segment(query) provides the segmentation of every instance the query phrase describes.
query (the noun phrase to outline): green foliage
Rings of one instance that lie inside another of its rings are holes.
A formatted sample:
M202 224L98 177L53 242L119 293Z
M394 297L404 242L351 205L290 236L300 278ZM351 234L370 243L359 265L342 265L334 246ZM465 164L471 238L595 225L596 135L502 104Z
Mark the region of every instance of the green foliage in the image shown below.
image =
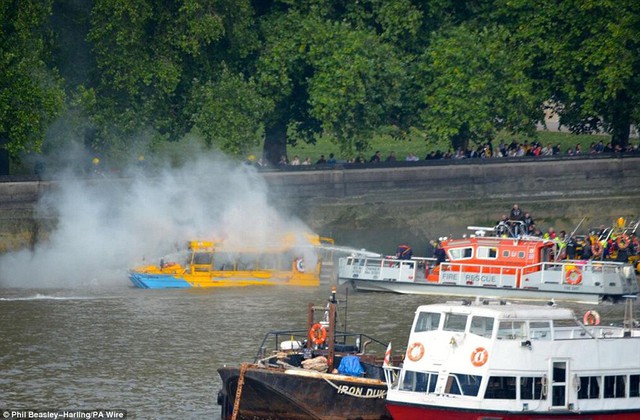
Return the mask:
M219 80L195 85L192 104L196 105L192 112L192 119L195 131L200 133L208 146L214 145L225 152L235 155L242 155L256 146L262 140L264 115L273 108L272 102L257 93L255 83L251 80L245 81L242 75L232 73L225 69Z
M640 108L640 12L640 3L632 0L612 1L583 1L577 0L541 3L534 5L524 0L515 0L497 4L496 15L513 31L512 48L520 50L528 62L528 75L540 90L544 91L561 118L563 125L568 126L575 132L593 132L604 129L613 134L613 143L625 145L629 134L629 125L637 121Z
M580 134L606 129L615 144L625 145L631 125L640 121L640 2L629 0L569 1L541 3L524 0L467 1L361 0L354 2L327 0L253 2L249 0L138 0L98 0L80 5L74 0L6 1L0 4L0 143L15 157L24 152L40 150L46 132L63 111L71 135L93 152L123 159L148 145L157 150L168 150L166 143L185 140L235 154L256 153L262 140L267 158L279 157L289 147L303 155L300 148L331 142L325 150L349 158L378 149L386 153L393 149L400 156L411 149L422 158L429 150L463 147L505 136L531 138L546 106L558 112L563 125ZM64 137L58 123L49 135L52 148ZM83 54L64 53L69 44ZM78 60L80 65L62 62L66 57Z
M508 32L500 27L492 26L477 30L464 24L450 28L434 35L430 47L423 56L425 73L424 77L425 108L422 114L428 138L437 141L454 139L454 148L465 147L470 143L481 143L493 139L499 130L505 129L515 132L533 132L536 121L542 117L535 98L531 93L531 85L521 70L518 58L505 48Z
M22 153L40 150L48 126L62 110L64 105L64 93L62 87L62 81L55 70L47 62L50 50L47 32L42 29L51 11L51 2L2 1L0 5L0 77L0 145L4 144L11 157L18 158Z

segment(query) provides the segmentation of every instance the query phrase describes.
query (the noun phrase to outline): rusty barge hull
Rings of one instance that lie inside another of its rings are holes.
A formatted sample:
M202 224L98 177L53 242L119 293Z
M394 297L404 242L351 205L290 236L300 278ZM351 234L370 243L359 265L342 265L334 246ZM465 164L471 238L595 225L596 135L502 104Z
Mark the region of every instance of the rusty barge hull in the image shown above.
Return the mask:
M240 401L236 415L236 419L272 419L295 420L303 419L344 420L352 419L371 420L390 420L391 418L386 408L386 383L377 379L359 378L336 374L322 374L317 372L294 369L290 370L252 366L245 371L241 386ZM222 419L232 419L240 374L240 367L222 367L217 370L222 380L222 389L218 396L218 402L222 408Z

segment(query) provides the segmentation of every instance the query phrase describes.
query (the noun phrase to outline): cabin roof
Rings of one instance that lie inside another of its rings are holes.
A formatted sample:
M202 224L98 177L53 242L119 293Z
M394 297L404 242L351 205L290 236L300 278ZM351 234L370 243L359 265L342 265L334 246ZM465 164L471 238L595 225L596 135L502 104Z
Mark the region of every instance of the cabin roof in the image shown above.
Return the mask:
M455 302L440 304L423 305L418 308L418 312L456 313L461 314L470 314L491 317L498 319L518 319L522 320L529 319L575 319L574 312L570 309L564 308L560 308L550 305L542 306L542 305L514 304L507 303L505 304L494 303L486 304L467 304Z

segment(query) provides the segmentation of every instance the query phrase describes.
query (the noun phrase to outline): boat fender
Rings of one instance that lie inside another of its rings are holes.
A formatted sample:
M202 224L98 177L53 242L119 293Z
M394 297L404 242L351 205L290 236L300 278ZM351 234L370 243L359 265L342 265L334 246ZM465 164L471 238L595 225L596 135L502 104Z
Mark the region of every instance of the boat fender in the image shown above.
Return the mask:
M319 345L323 344L325 342L327 335L327 331L325 327L319 323L315 323L311 328L309 332L309 338L314 344Z
M414 343L410 345L407 351L407 358L410 360L415 362L419 360L423 357L425 350L425 349L422 343L418 342L414 342Z
M303 258L297 258L295 262L295 267L298 272L304 273L305 271L304 262Z
M581 283L582 279L582 274L580 270L576 267L574 266L567 266L567 269L565 277L566 282L571 285L577 285Z
M471 354L471 362L474 366L478 367L482 366L487 362L488 358L488 352L485 348L481 347L477 347Z
M600 316L598 312L594 310L590 310L584 313L583 322L586 325L596 325L596 326L600 324Z

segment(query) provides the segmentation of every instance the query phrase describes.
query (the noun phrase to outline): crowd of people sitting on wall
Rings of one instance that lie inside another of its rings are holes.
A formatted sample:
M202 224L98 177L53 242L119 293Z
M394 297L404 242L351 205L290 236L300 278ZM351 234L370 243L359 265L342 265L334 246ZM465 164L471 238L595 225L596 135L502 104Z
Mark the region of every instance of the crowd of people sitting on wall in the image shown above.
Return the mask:
M603 140L593 141L587 150L583 150L583 146L579 143L562 151L560 144L552 145L551 143L544 145L537 141L530 142L526 140L521 143L513 139L508 145L505 141L500 141L499 145L495 148L491 141L476 147L459 148L455 151L451 150L445 152L438 150L427 153L423 160L462 159L481 158L560 156L573 156L618 153L632 154L640 153L640 145L631 143L623 150L619 145L613 146L611 142L605 144ZM310 156L302 158L297 154L291 159L284 155L279 159L278 166L318 165L375 163L404 161L413 162L422 160L410 151L404 159L398 158L393 150L386 156L382 156L381 150L376 152L368 159L361 155L345 160L340 160L331 152L327 158L323 153L315 162ZM252 155L247 162L259 166L269 166L263 158L256 161Z
M639 223L633 223L629 226L625 226L625 221L622 217L614 228L601 227L597 229L591 229L587 235L577 235L573 233L568 234L563 230L556 232L554 228L550 227L545 231L538 227L530 213L521 210L518 204L514 204L509 214L503 214L501 218L496 224L495 231L496 236L514 237L521 236L533 236L555 241L558 260L565 259L593 259L612 260L620 262L636 261L640 255L640 241L636 234Z

